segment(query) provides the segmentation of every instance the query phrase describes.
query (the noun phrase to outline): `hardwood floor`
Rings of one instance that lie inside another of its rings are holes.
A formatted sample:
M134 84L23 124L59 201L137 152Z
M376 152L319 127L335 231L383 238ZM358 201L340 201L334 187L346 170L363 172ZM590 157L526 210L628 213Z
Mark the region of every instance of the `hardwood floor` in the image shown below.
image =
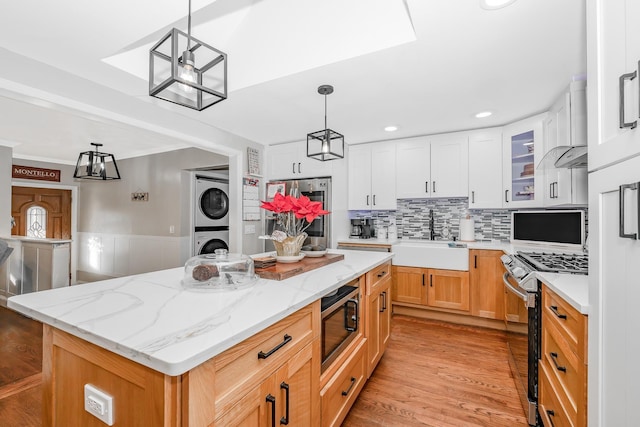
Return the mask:
M4 427L24 427L39 426L41 422L41 411L42 399L41 392L42 346L42 327L41 323L27 318L4 307L0 307L0 425Z
M392 319L392 331L388 349L343 424L344 427L394 427L428 426L449 427L497 426L527 427L522 409L508 365L505 337L503 332L395 315ZM41 422L41 387L42 325L0 306L0 426L5 427L24 427L39 426Z
M391 338L386 352L344 422L343 427L377 426L386 427L437 426L528 427L509 368L505 337L504 332L395 315L392 319Z

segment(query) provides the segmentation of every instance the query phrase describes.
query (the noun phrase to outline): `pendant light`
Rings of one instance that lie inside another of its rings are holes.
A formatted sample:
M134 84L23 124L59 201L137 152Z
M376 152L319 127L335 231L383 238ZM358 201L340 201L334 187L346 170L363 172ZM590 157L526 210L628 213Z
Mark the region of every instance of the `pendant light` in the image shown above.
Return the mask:
M327 127L327 95L333 93L334 88L330 85L321 85L318 89L319 94L324 95L325 101L325 129L307 134L307 157L313 158L322 161L332 160L344 158L344 136L341 134L332 130Z
M161 99L200 111L205 109L227 98L227 55L219 50L191 36L191 0L189 0L188 29L186 33L174 28L150 49L149 82L149 95Z
M95 151L89 151L80 153L73 177L77 179L106 180L116 180L121 179L115 158L112 154L97 151L104 144L96 143L90 143L95 147Z

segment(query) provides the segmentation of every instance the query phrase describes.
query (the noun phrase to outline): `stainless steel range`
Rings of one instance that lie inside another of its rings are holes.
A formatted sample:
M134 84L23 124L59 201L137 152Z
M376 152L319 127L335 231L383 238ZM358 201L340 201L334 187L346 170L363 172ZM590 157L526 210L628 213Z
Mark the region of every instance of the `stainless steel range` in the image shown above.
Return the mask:
M526 342L527 352L520 350L524 346L522 334L508 333L508 343L511 359L512 372L530 426L541 426L537 409L538 395L538 362L541 352L541 289L540 282L535 275L536 271L555 273L588 274L588 255L571 253L537 252L518 251L515 255L502 255L501 260L506 270L503 276L503 281L507 289L521 298L527 309L527 317L528 321Z

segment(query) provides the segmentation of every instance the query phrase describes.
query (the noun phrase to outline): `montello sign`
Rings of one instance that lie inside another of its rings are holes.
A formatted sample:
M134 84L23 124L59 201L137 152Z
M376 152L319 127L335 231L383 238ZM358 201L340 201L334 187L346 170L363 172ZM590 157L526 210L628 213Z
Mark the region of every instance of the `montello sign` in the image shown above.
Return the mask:
M60 170L56 170L32 167L29 166L13 165L12 170L12 177L14 178L25 179L40 180L60 182Z

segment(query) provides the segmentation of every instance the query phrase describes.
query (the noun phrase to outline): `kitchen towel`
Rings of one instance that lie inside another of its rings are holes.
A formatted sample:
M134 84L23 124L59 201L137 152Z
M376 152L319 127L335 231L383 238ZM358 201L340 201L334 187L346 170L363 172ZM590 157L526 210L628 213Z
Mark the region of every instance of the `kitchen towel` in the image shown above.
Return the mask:
M465 241L470 242L475 241L474 234L474 219L466 219L462 218L464 219L460 219L460 232L459 241Z

